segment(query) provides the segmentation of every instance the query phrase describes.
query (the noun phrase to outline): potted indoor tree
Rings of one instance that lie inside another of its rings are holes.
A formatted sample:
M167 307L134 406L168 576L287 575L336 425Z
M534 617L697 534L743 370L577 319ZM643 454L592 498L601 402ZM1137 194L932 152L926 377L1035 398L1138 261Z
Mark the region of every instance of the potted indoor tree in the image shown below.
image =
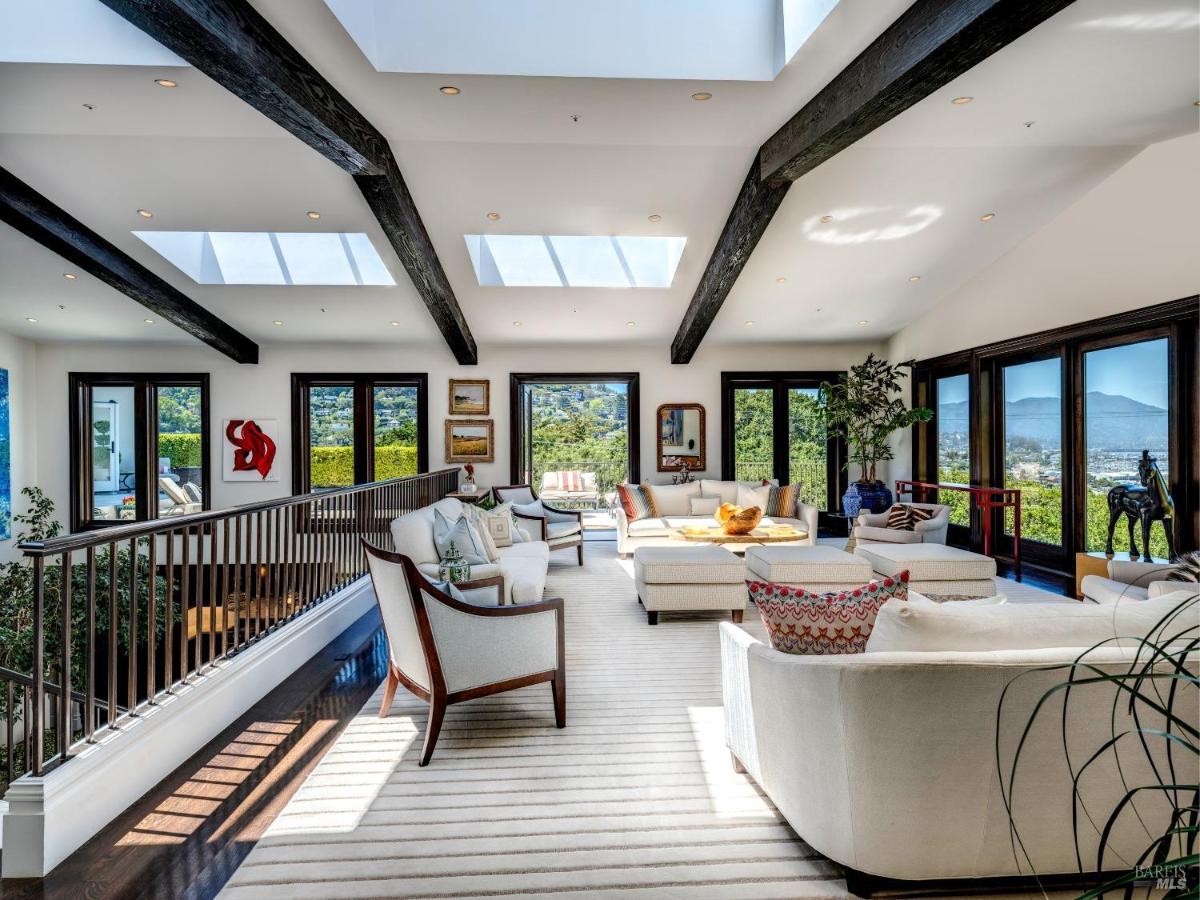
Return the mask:
M888 440L895 431L932 419L932 410L925 408L908 409L900 395L902 380L915 363L911 359L892 366L886 359L877 359L872 352L863 363L851 367L835 384L823 383L820 390L820 402L828 427L845 438L848 448L847 469L852 463L860 468L860 477L843 497L844 512L853 518L862 507L874 512L882 512L891 506L893 498L890 490L877 476L877 463L894 458Z

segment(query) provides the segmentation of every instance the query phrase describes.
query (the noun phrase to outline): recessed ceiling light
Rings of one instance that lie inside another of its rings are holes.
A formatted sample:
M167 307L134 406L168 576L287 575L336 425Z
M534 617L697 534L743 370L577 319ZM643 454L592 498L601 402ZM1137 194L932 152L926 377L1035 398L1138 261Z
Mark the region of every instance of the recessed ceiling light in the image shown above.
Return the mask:
M155 83L159 86L165 88L173 88L177 87L177 82L171 79L165 78L155 79Z
M696 101L707 101L711 99L713 95L709 92L696 92L691 95L692 99Z
M150 210L146 209L139 208L137 211L138 215L144 218L150 218L154 215Z
M283 326L284 322L281 320L274 320L273 323L276 326Z
M24 319L28 322L33 323L37 323L38 319L34 317L27 317Z
M486 214L486 218L491 221L497 221L501 219L501 214L497 212L490 212Z
M77 280L77 275L73 273L67 272L68 273L63 273L63 277L68 280Z
M521 327L523 323L520 321L513 321L513 326L517 327Z
M662 220L662 216L659 214L651 214L648 218L649 221L653 223L657 223Z
M321 219L321 214L319 211L311 210L306 213L308 218L315 221Z
M980 217L980 222L988 222L995 218L995 213L986 213Z
M951 102L955 105L965 105L971 103L974 99L974 97L968 96L961 96L954 98Z
M914 276L910 276L909 280L911 283L915 283L920 282L921 276L917 275L912 275Z
M864 326L868 324L868 320L860 320L856 323L860 326Z
M455 86L449 85L439 87L440 92L449 96L455 96L461 94L461 89Z
M636 326L636 322L631 320L626 322L626 326L630 326L631 327Z
M755 324L753 320L746 320L744 324L747 326L752 326Z
M145 324L150 325L154 324L154 320L149 318L147 318L143 320Z
M399 326L400 323L397 321L392 321L391 320L390 325L394 327Z
M833 221L833 215L824 215L820 217L819 221L824 224L827 224Z
M787 279L786 277L781 276L776 278L776 282L782 284L782 283L786 283Z

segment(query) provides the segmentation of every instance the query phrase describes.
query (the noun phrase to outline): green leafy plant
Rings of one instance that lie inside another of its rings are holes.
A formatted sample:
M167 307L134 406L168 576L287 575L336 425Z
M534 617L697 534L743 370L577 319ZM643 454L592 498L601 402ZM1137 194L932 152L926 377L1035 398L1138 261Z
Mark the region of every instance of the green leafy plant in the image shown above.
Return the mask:
M932 419L932 410L922 407L909 409L900 397L902 382L915 363L911 359L892 366L886 359L876 359L872 352L863 363L853 366L834 384L827 382L822 384L819 397L828 427L845 438L849 451L848 467L851 462L859 466L862 474L860 481L875 482L878 462L894 458L888 440L895 431Z
M1063 749L1073 780L1072 828L1079 874L1096 881L1105 872L1113 877L1080 895L1080 900L1116 896L1132 898L1141 887L1144 895L1174 900L1199 897L1197 840L1200 830L1200 733L1196 727L1194 710L1200 705L1196 660L1200 639L1196 627L1184 624L1185 613L1200 603L1200 594L1194 593L1161 618L1127 663L1099 662L1097 652L1116 638L1086 649L1070 664L1040 668L1018 675L1002 694L997 715L997 735L1009 693L1018 679L1036 672L1062 672L1063 678L1041 694L1029 715L1011 759L1004 758L997 739L997 764L1015 852L1026 866L1034 865L1017 825L1014 792L1023 748L1040 717L1051 718L1061 701L1061 719L1051 726L1062 735ZM1073 699L1099 687L1113 692L1110 736L1097 747L1081 747L1069 742ZM1113 766L1120 776L1122 794L1110 809L1088 808L1079 785L1091 769ZM1136 818L1145 838L1144 848L1134 858L1113 848L1113 832L1121 822ZM1132 779L1131 754L1144 756L1151 777ZM1085 854L1084 845L1095 842L1095 856ZM1150 805L1138 808L1144 798Z

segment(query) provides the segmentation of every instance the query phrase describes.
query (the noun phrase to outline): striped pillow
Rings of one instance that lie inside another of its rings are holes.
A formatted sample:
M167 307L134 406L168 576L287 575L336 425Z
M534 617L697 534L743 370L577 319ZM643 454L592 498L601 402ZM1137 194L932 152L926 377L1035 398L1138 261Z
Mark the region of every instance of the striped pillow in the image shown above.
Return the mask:
M909 506L902 504L895 504L888 510L886 522L886 527L890 529L913 531L913 517Z
M617 487L618 498L629 522L645 518L653 518L659 515L654 501L653 494L647 485L638 486L620 483Z
M937 510L930 508L925 508L914 506L909 506L908 508L912 519L913 525L923 521L927 521L935 517Z
M776 517L791 518L795 516L796 509L799 498L800 485L783 485L781 486L771 486L764 512L767 517Z
M577 470L565 470L558 472L558 480L561 489L570 492L578 492L583 490L582 481L582 473Z

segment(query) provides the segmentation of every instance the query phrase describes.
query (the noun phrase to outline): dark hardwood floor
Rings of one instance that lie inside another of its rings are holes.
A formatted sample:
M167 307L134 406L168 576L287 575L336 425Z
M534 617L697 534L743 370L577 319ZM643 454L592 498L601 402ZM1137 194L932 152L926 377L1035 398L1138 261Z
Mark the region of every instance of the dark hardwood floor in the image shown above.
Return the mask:
M385 673L386 651L377 610L371 610L289 678L42 880L0 880L2 900L156 898L204 900L215 896L328 748L377 687Z

